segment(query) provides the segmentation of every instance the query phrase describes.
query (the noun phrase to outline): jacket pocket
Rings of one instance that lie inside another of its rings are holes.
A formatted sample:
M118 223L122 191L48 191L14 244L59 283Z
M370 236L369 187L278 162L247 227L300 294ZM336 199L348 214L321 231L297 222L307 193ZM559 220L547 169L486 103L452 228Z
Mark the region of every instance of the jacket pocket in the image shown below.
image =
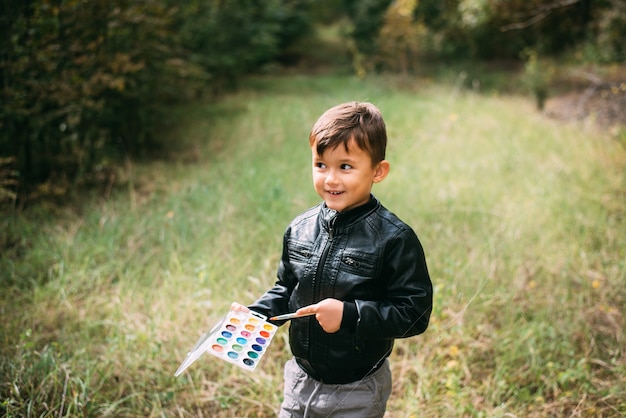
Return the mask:
M312 255L312 243L305 243L297 241L288 241L288 252L289 258L292 262L303 263L307 263Z
M375 259L375 255L356 251L345 251L341 257L340 270L355 275L365 277L372 277L374 272L374 265L373 260Z
M372 300L376 300L383 296L384 292L383 286L384 284L377 275L375 269L374 256L368 253L351 250L343 253L339 259L337 276L334 285L334 295L337 299L350 301L355 299Z

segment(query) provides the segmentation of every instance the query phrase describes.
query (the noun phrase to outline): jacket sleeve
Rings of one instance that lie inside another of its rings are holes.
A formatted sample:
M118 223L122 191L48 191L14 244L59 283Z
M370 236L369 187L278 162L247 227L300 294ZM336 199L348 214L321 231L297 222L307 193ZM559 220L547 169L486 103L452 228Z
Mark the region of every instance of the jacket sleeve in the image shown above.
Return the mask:
M383 250L382 280L386 281L386 291L381 299L372 301L355 300L358 313L356 329L357 336L366 339L391 338L405 338L423 333L427 328L432 309L433 291L422 246L417 236L413 230L409 228L402 230L387 242Z
M289 232L289 228L285 233L283 239L283 245L282 254L277 273L277 279L274 285L258 299L247 307L268 317L288 313L288 304L291 293L295 285L296 280L289 266L289 258L287 246L287 239ZM281 325L286 321L276 321L276 324Z

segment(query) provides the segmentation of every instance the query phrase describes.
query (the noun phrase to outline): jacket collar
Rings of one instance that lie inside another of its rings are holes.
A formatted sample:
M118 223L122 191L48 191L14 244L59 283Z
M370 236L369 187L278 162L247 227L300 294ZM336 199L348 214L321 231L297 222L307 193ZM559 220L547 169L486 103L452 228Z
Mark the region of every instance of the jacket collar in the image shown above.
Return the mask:
M372 211L379 206L379 201L372 195L370 195L370 200L366 203L362 205L345 212L341 212L328 208L325 203L322 203L320 214L320 218L323 226L327 229L339 226L346 226L351 224Z

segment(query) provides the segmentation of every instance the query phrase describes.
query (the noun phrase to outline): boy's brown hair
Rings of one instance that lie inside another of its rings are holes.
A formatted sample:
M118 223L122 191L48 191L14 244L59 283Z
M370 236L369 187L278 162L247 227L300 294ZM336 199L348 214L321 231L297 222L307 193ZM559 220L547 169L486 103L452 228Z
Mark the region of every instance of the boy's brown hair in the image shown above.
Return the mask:
M373 166L385 159L387 139L386 128L381 112L376 106L367 102L349 102L332 107L322 114L313 126L309 135L310 147L316 146L316 151L321 156L327 148L334 149L342 143L347 151L350 141L354 140L357 146L370 154Z

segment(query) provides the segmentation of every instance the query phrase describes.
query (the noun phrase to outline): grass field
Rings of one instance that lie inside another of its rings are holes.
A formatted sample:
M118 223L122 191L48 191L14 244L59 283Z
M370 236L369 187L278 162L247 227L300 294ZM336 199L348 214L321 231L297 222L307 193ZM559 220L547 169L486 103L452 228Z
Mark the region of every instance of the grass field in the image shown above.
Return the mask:
M67 206L42 205L1 217L4 248L1 256L0 415L10 417L274 417L282 396L282 364L289 357L285 329L280 330L261 366L252 374L205 355L178 379L172 375L198 337L224 315L232 301L250 303L273 283L284 229L293 216L319 201L311 186L307 134L314 120L331 105L350 100L369 100L380 106L388 125L391 174L373 190L385 205L414 227L424 246L436 293L430 328L422 336L398 341L391 360L395 386L388 407L388 417L501 417L622 416L626 414L626 286L626 151L623 138L603 133L584 123L562 125L535 112L533 99L467 91L428 80L318 76L256 79L218 104L193 104L173 111L181 124L163 135L171 149L169 157L148 163L130 162L119 173L112 193L95 193Z

